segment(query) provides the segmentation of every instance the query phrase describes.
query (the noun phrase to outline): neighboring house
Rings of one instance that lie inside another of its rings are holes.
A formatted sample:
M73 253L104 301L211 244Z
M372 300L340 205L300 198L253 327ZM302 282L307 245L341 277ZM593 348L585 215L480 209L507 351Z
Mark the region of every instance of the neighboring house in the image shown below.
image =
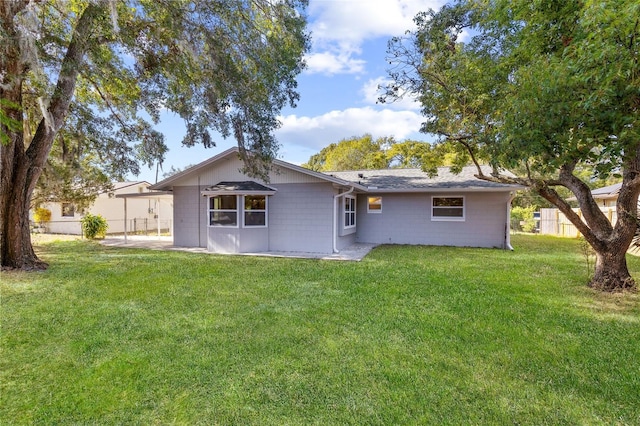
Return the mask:
M600 207L611 207L615 208L619 192L623 183L618 183L612 185L592 190L591 193L593 198L597 200Z
M474 168L465 168L461 174L453 175L444 167L434 179L417 169L396 169L325 173L316 172L279 160L274 160L269 183L250 178L241 172L242 167L237 148L232 148L150 187L154 190L172 191L174 199L174 246L205 247L210 251L224 253L261 252L306 252L327 253L336 252L357 242L378 244L389 243L509 248L509 211L513 192L521 187L486 182L473 177Z
M113 190L105 193L99 194L93 204L83 212L78 211L72 203L47 203L42 206L52 211L51 221L45 226L48 233L82 235L80 220L86 212L96 215L100 215L106 219L109 226L107 233L111 234L124 232L125 220L124 199L119 198L123 195L138 195L137 199L127 199L127 230L131 232L157 229L159 220L161 228L167 231L171 230L173 211L172 201L165 199L153 199L149 189L150 183L143 181L134 182L116 182L113 186ZM144 197L148 194L149 198Z

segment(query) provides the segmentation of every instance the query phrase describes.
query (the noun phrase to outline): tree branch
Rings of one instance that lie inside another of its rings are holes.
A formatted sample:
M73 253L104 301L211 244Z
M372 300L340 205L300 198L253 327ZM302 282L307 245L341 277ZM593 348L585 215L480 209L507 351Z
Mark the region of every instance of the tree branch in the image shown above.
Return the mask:
M594 235L600 240L605 239L614 230L610 222L594 200L589 187L580 179L573 175L573 171L576 163L563 165L560 169L559 181L575 195L578 201L583 216L589 227L598 233Z
M91 83L112 114L120 124L122 128L126 129L128 126L120 116L120 114L115 109L112 104L103 93L99 86L97 82L84 73L81 73L82 77Z
M74 29L72 37L63 60L55 89L50 104L43 113L45 117L40 121L30 145L26 152L26 156L31 160L30 177L29 181L33 189L45 163L57 132L63 124L73 97L80 68L91 42L91 32L93 28L93 23L105 10L91 1L80 16Z

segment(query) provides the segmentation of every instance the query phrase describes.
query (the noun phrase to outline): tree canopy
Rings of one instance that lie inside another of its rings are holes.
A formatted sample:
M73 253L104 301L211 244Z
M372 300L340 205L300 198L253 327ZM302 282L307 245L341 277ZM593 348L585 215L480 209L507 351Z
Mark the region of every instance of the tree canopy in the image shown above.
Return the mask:
M640 62L640 4L634 0L607 2L588 0L582 2L506 0L479 1L467 0L444 6L441 10L421 13L415 19L418 30L390 40L389 49L392 83L387 86L383 102L406 96L416 96L422 104L425 121L421 131L438 135L440 143L456 143L462 150L458 152L477 164L487 162L494 166L494 173L487 177L478 167L478 176L483 179L520 184L530 187L561 210L574 224L597 253L596 270L591 286L611 290L636 287L627 270L624 255L636 229L637 201L640 190ZM590 193L589 180L620 178L623 184L618 200L618 222L613 226L600 210ZM577 198L582 214L578 216L561 195L561 187ZM593 171L589 178L579 175L583 170ZM504 173L506 169L516 173L516 178Z
M305 67L302 57L309 47L305 14L306 0L231 0L209 1L167 0L15 0L4 4L0 10L0 175L1 262L3 267L42 267L31 247L28 231L28 210L33 191L52 150L56 153L57 165L49 161L49 173L71 162L90 174L98 170L109 177L138 172L141 164L151 165L162 162L166 148L162 135L153 129L163 110L173 111L185 121L187 130L182 144L214 146L212 131L236 139L248 174L263 176L278 147L272 132L281 125L276 117L285 105L295 106L298 99L296 76Z
M309 161L301 166L317 171L371 170L390 168L420 168L424 166L427 172L434 174L438 171L433 168L426 168L429 164L433 164L432 157L438 158L446 165L459 168L467 164L459 164L461 158L467 161L466 157L455 156L452 151L453 145L449 144L432 145L426 142L411 140L397 141L392 137L381 137L374 139L369 133L359 137L346 138L336 143L332 143L316 154L310 157Z
M332 143L310 158L310 160L302 166L317 171L337 171L367 169L375 169L386 168L388 165L388 160L385 155L385 149L395 144L395 139L386 137L375 139L368 133L360 137L353 137L344 139L337 143Z

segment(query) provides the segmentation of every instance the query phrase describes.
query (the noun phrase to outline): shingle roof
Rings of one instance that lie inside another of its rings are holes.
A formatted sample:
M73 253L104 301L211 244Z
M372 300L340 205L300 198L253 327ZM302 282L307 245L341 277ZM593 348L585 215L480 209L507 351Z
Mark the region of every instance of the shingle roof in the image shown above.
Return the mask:
M619 192L622 185L622 183L619 183L592 190L591 192L593 197L602 199L607 198L617 198Z
M449 189L517 189L519 186L490 182L476 178L477 170L474 166L463 167L462 173L453 174L448 167L439 167L437 176L431 177L420 169L393 169L327 172L326 174L366 186L371 190L375 188L379 190L394 191L410 190L417 191L424 190ZM492 169L488 166L482 166L483 174L490 175Z

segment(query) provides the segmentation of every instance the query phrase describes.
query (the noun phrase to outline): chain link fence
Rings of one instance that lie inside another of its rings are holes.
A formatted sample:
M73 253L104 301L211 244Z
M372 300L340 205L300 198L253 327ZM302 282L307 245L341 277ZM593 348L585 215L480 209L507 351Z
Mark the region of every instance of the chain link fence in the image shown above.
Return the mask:
M107 235L121 235L125 233L125 228L128 235L146 235L150 236L159 235L172 235L172 219L142 218L132 218L126 220L126 228L124 219L116 220L107 220L108 226ZM32 222L32 232L36 233L82 235L81 220L60 220L58 221L52 221L42 224Z

